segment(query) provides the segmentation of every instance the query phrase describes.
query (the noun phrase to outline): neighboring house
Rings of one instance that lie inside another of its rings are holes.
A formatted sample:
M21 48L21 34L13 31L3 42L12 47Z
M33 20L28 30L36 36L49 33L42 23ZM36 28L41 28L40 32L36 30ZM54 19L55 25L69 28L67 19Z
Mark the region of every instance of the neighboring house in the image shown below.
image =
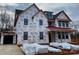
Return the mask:
M15 19L14 26L16 30L16 34L17 38L16 36L17 40L17 44L28 43L34 43L34 42L42 44L48 44L50 42L71 42L71 35L70 37L71 32L75 31L74 30L70 28L70 24L71 20L66 14L64 11L62 11L58 13L55 15L53 15L53 12L47 11L43 11L38 8L34 3L33 5L32 5L26 9L24 10L16 10L15 15Z

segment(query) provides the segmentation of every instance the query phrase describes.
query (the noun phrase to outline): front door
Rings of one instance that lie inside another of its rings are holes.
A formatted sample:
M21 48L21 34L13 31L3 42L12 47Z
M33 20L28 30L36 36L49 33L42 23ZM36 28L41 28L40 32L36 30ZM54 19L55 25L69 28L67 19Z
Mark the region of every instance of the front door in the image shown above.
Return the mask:
M49 32L48 36L49 34L49 42L53 42L51 40L51 33Z
M49 42L55 42L55 32L49 32Z

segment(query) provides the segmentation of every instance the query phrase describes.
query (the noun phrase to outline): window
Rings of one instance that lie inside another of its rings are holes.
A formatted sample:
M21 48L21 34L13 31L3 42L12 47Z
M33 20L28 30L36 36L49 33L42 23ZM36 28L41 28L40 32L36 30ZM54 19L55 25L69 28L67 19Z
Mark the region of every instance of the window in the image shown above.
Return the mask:
M68 27L69 27L69 26L68 22L60 21L58 23L59 27L66 27L64 28Z
M47 12L45 13L48 18L51 19L53 18L52 13L53 12Z
M61 27L61 22L58 22L59 27Z
M28 19L24 19L24 25L28 25Z
M40 40L43 39L43 32L39 32L40 38Z
M66 35L66 39L70 38L69 37L67 32Z
M69 27L69 25L67 21L66 23L66 27Z
M24 40L28 40L28 32L24 32Z
M61 36L61 34L62 33L58 32L58 39L59 39L63 38Z
M62 27L65 27L65 22L62 22Z
M52 17L52 13L49 13L48 17L51 19Z
M39 25L43 25L43 20L39 20Z
M62 39L65 39L65 34L66 33L62 32Z
M69 37L68 38L68 33L62 32L58 32L58 39L68 39Z

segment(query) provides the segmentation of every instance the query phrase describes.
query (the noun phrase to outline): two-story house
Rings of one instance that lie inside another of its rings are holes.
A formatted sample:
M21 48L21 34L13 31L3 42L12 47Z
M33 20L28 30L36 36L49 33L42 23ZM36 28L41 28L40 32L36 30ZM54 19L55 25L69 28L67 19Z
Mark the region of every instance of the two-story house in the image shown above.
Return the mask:
M43 11L38 8L34 3L33 5L32 5L26 9L24 10L16 10L15 15L15 20L14 24L16 31L17 44L28 43L32 43L36 42L37 43L46 44L50 42L71 42L71 38L70 33L74 31L75 30L71 29L69 24L71 21L71 20L64 11L62 11L58 13L55 15L53 15L53 12L47 11Z

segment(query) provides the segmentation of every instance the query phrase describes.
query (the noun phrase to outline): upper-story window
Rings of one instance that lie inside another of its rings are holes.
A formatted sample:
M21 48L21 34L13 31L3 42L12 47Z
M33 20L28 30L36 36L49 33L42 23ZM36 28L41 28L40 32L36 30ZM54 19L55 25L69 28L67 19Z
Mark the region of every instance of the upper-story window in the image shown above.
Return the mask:
M64 27L65 28L69 27L69 26L68 22L59 21L58 23L59 27Z
M61 27L61 22L58 22L59 27Z
M39 25L43 25L43 20L40 19L39 21Z
M67 21L66 23L66 27L69 27L69 23Z
M24 25L28 25L28 19L24 19Z
M67 23L63 22L62 23L62 27L65 27L65 24Z

